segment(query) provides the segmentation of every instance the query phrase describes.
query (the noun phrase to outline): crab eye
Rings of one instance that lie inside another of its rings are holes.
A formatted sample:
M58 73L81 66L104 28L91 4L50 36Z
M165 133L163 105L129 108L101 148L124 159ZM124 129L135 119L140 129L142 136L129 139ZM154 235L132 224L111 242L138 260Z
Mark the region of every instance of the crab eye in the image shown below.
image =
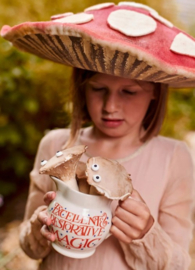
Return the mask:
M59 157L63 155L62 151L57 151L56 153L56 157Z
M100 182L101 180L101 176L99 175L95 175L94 174L93 179L95 182Z
M98 171L99 169L99 165L97 164L92 164L91 169L94 171Z
M44 166L47 162L47 160L42 160L41 162L41 166Z

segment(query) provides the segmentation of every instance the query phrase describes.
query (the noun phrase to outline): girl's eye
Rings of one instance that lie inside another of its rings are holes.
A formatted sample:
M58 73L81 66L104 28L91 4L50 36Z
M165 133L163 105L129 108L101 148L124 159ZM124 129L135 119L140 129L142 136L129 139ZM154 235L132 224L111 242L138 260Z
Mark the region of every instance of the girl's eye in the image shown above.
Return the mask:
M105 88L101 87L103 88L92 87L92 90L96 92L105 90Z
M124 88L123 92L126 94L131 95L136 95L137 91L126 90Z

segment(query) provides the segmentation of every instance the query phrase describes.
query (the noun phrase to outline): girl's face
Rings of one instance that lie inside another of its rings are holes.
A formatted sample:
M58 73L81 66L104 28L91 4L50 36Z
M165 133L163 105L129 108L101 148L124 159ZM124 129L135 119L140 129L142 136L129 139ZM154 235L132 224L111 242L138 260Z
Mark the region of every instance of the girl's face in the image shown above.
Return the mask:
M129 134L133 132L139 134L142 126L142 121L144 118L151 100L154 98L154 86L152 83L139 81L139 83L135 80L113 76L111 75L97 73L89 79L86 85L86 102L89 114L96 128L102 133L108 136L113 137L121 137Z

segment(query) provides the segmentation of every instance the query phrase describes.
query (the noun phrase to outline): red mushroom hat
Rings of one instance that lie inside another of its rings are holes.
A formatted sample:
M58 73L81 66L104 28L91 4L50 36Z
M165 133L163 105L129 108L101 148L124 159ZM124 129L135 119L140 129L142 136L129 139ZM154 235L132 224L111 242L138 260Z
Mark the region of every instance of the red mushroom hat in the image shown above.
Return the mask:
M153 9L145 5L132 2L121 2L117 5L110 3L104 3L87 8L84 12L75 14L71 13L62 14L51 17L51 21L41 22L26 22L13 27L8 26L4 26L1 31L1 36L13 43L14 46L22 50L52 61L66 65L113 75L141 80L151 81L164 83L174 87L195 87L195 39L181 30L173 26L173 24L162 17Z

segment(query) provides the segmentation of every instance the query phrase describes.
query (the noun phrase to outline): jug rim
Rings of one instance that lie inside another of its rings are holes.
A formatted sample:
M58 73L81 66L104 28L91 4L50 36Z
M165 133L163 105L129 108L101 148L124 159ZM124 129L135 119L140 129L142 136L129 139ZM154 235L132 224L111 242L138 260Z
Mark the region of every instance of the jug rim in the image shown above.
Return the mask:
M104 196L100 194L101 195L94 195L81 192L70 188L65 182L58 178L54 176L50 175L50 178L58 183L66 186L68 189L77 194L80 196L84 196L85 197L87 196L91 198L93 197L94 198L100 198L100 196L108 200L110 199L108 198L107 198Z

